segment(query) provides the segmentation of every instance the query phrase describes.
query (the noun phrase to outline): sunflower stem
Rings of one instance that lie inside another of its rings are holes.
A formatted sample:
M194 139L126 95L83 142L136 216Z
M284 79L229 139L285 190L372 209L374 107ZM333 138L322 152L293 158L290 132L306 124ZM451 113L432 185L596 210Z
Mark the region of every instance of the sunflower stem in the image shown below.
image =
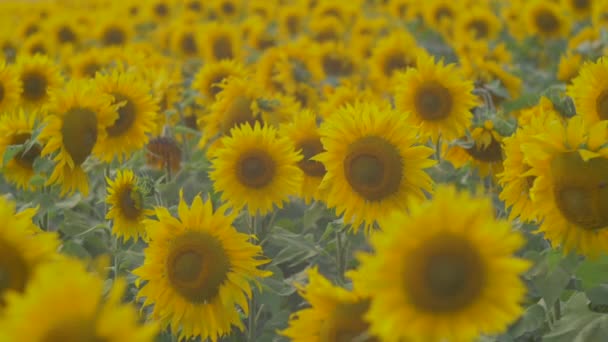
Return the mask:
M249 299L249 313L248 320L247 341L255 341L256 336L257 316L256 311L256 307L255 292L252 293ZM257 227L259 219L259 214L254 215L256 216L251 216L249 221L250 225L250 232L251 236L250 241L252 244L256 244L257 234Z
M344 283L344 267L343 248L341 234L341 233L340 229L336 230L336 260L338 275L338 280L342 283Z
M438 164L441 162L441 148L442 146L441 135L439 135L436 142L436 148L435 152L436 152L435 158Z
M561 319L561 306L560 301L561 300L557 299L554 305L554 315L555 321L557 321Z

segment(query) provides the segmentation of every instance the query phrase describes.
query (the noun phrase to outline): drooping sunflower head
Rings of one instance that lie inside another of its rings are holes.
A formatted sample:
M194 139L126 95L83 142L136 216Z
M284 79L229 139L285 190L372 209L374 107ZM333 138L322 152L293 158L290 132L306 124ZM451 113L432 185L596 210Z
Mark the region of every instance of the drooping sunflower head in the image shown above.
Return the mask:
M158 170L164 171L168 171L176 174L181 168L182 152L180 147L175 139L168 137L161 136L162 137L151 138L146 146L146 164Z
M410 209L409 213L395 212L380 223L383 231L371 236L372 254L359 254L360 268L350 273L355 285L363 294L371 297L370 309L365 317L370 323L370 331L383 339L437 342L442 341L471 341L483 334L493 335L502 332L521 315L526 288L519 276L530 267L530 263L513 255L524 245L524 239L519 233L512 231L509 223L495 219L491 201L485 198L476 198L464 193L457 193L453 187L443 186L438 188L432 201L414 205Z
M6 165L1 165L5 168L4 176L8 181L15 184L20 189L35 191L35 187L29 182L35 174L33 165L37 158L39 158L41 151L41 147L38 143L31 141L36 122L37 115L34 113L21 111L3 115L0 119L0 155L3 155L9 146L14 145L22 145L22 150L10 159ZM0 160L0 165L4 162Z
M355 291L353 292L334 285L322 275L318 271L316 267L308 270L308 282L307 286L297 285L300 295L309 303L311 307L300 310L293 314L290 319L288 328L280 332L283 335L295 342L316 341L352 341L360 339L368 332L369 324L364 318L369 308L370 302L369 298L362 296ZM375 342L375 338L368 335L365 341Z
M413 36L409 32L401 31L381 39L373 50L369 61L370 67L371 77L376 88L385 90L393 85L394 77L398 72L402 72L416 66L417 58L428 55L423 49L418 46Z
M543 221L539 229L554 247L561 246L565 254L571 251L593 258L604 253L608 247L608 191L605 185L608 181L606 170L608 166L608 152L604 145L608 138L607 121L602 121L589 126L581 116L576 116L564 123L557 119L543 126L543 134L537 136L522 146L526 162L530 164L531 168L529 175L537 177L530 192L539 217Z
M140 325L136 307L121 302L126 288L126 283L122 278L114 283L106 298L104 298L104 279L97 274L88 272L81 261L73 259L62 259L61 261L41 267L23 295L19 296L14 294L8 297L7 315L0 320L0 328L10 341L40 341L51 342L74 341L100 341L117 342L122 341L153 342L158 331L157 324ZM27 323L35 319L37 323L34 327ZM49 308L53 308L53 314L48 313ZM59 303L71 303L63 306Z
M241 63L234 60L223 60L218 62L206 63L201 67L194 77L192 88L202 95L201 104L211 104L215 100L216 96L222 89L221 85L223 81L228 79L229 77L244 78L247 74L245 67Z
M417 66L400 75L396 82L395 95L395 105L398 110L405 113L410 113L406 119L414 126L419 126L421 136L428 137L435 141L441 136L449 141L463 135L470 124L472 119L471 109L477 105L477 98L472 93L474 86L471 81L465 80L463 76L453 64L445 65L441 62L435 63L433 57L418 58Z
M204 202L199 195L195 197L190 208L185 202L181 195L177 218L172 217L167 208L157 207L155 211L157 219L144 221L149 234L150 242L145 251L144 265L132 272L143 280L148 282L139 290L139 297L146 297L144 305L154 305L152 315L164 326L170 326L171 330L181 338L189 338L199 336L203 339L209 338L213 340L230 333L233 327L242 330L243 326L237 306L247 315L249 310L247 297L251 296L250 282L257 282L257 278L268 276L272 273L257 268L268 262L262 255L261 247L251 244L248 235L237 232L232 223L235 217L235 212L229 213L226 205L214 211L211 201Z
M405 120L404 116L388 108L382 107L374 103L357 103L342 107L322 124L320 129L321 141L326 151L314 158L323 163L327 171L321 183L321 190L327 193L325 200L329 207L334 207L339 215L344 214L345 222L352 223L352 229L356 232L362 223L368 232L376 220L394 209L406 209L408 201L424 198L424 191L431 192L432 180L423 170L436 163L428 157L433 153L430 148L417 145L416 132Z
M299 195L308 203L313 199L317 200L321 200L318 189L322 179L326 172L325 166L320 162L313 159L316 156L324 151L318 131L317 120L317 116L308 110L300 112L293 117L292 121L281 126L281 134L289 138L294 145L296 150L301 152L303 158L297 164L299 168L303 171L304 177Z
M19 102L20 95L23 89L21 80L14 66L9 66L4 63L0 63L0 112L4 112L9 111L15 107Z
M246 206L249 213L253 215L257 213L263 215L273 210L273 206L282 207L284 201L288 200L289 196L298 194L301 186L303 173L297 164L303 157L295 150L292 142L287 137L279 136L274 127L256 125L244 124L230 130L230 136L224 136L220 141L221 146L214 151L210 176L214 184L214 191L222 193L222 199L236 208L242 208Z
M78 190L85 196L88 192L88 183L87 176L81 166L88 157L94 154L98 155L100 148L106 139L108 134L106 130L117 118L118 114L111 104L111 96L100 94L93 83L89 81L71 81L60 91L54 92L48 107L49 114L45 119L45 126L40 134L39 138L45 145L41 153L42 156L54 154L55 169L46 183L51 184L60 183L62 187L62 194L71 193Z
M581 67L577 76L572 80L571 84L567 89L568 95L572 97L577 111L581 115L588 121L592 123L602 120L608 120L608 82L606 78L608 75L608 58L603 57L594 62L590 61L584 63Z
M525 23L529 34L533 34L545 39L552 38L565 38L569 32L570 28L570 23L563 13L563 8L557 3L549 1L535 0L536 1L531 1L524 7L525 15Z
M226 59L238 59L240 56L240 42L238 32L234 27L227 24L219 24L215 23L213 24L209 24L204 28L203 33L205 37L204 41L206 45L202 47L206 62L218 61Z
M56 251L59 245L59 241L55 233L44 232L32 223L33 217L36 213L36 209L30 209L17 213L15 203L0 195L0 215L4 223L0 230L0 313L5 308L7 294L12 292L23 293L38 270L44 263L52 261L56 258Z
M108 212L105 218L113 220L112 233L118 237L126 241L132 239L145 238L145 228L143 221L150 212L145 209L145 196L144 189L140 188L138 183L138 179L131 170L125 170L123 171L118 171L114 180L107 178L108 186L106 201L110 207Z
M50 98L50 92L58 89L64 83L58 67L46 56L38 55L33 56L23 56L19 58L16 67L18 76L23 86L21 94L21 105L30 109L38 109L47 104Z
M115 157L122 160L139 150L148 142L149 134L155 130L158 108L152 95L148 84L134 72L121 72L115 71L110 74L98 74L94 81L99 92L113 97L112 105L116 108L117 119L110 126L106 128L107 138L99 148L99 157L105 161L110 161Z

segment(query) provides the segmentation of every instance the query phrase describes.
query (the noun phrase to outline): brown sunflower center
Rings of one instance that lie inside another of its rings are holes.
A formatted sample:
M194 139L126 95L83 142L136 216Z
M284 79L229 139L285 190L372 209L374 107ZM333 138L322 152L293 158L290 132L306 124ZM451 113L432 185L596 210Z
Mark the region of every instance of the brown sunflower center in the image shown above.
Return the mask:
M451 92L444 86L437 82L430 82L420 86L414 96L414 105L418 116L427 121L435 121L447 118L452 110L453 104L453 100Z
M255 188L262 188L272 182L276 172L276 164L272 157L265 151L254 149L243 154L237 163L237 177L240 183L248 187Z
M584 229L593 230L603 229L608 226L608 160L604 158L596 158L584 161L577 152L569 152L558 155L551 161L551 170L555 185L553 190L557 208L567 221Z
M342 56L331 53L327 53L322 59L322 64L324 71L327 75L337 77L350 75L354 70L354 66L351 60L346 56Z
M303 159L297 163L301 170L302 169L305 174L312 177L323 177L326 172L325 166L321 162L310 159L324 151L321 141L318 139L308 139L301 142L297 147L297 148L302 150Z
M120 211L127 219L131 220L135 220L139 218L142 211L143 196L140 191L138 191L129 185L122 188L118 196Z
M35 54L40 54L44 55L48 53L47 52L46 47L43 45L44 44L39 42L32 45L29 49L30 54L34 55Z
M297 35L299 31L300 24L300 20L299 16L295 15L289 15L285 20L287 30L291 36Z
M256 120L255 120L253 112L250 107L252 101L248 98L243 96L239 96L234 99L228 108L225 114L225 118L221 124L224 134L228 134L230 130L238 125L248 123L253 126Z
M587 10L591 7L591 3L590 0L572 0L572 3L573 7L579 10Z
M467 31L471 32L473 33L475 38L478 39L482 39L487 37L489 33L489 27L487 22L481 19L475 19L468 23L467 27Z
M63 119L63 124L61 128L61 134L63 138L63 146L72 159L76 166L83 163L90 154L97 140L97 118L95 112L86 108L76 107L67 111Z
M190 1L189 3L188 1L187 7L188 9L196 12L200 12L202 10L202 6L200 2L201 1Z
M231 267L230 261L220 240L206 232L197 231L185 233L174 240L169 249L166 267L170 285L183 297L193 303L202 303L210 301L218 295L220 287L226 279Z
M137 109L135 105L132 100L125 96L121 94L117 93L111 93L114 97L114 104L124 102L124 103L118 110L118 117L113 124L113 125L107 128L107 132L109 136L114 137L120 136L124 134L131 128L135 121L137 114Z
M236 11L236 7L234 3L231 1L227 1L223 2L221 7L222 13L229 16L233 15Z
M216 60L231 59L235 56L232 47L232 42L230 37L225 35L214 38L212 43L212 47L213 55Z
M433 313L447 313L460 310L471 304L480 294L483 289L486 278L485 268L480 255L470 241L463 237L452 233L442 233L421 243L408 257L407 269L403 273L404 290L410 302L420 310Z
M103 34L103 39L102 37L103 44L107 46L116 45L121 45L125 44L127 37L126 33L121 28L117 27L111 27L107 29L106 29L104 33Z
M57 36L59 43L72 43L76 42L77 37L75 33L70 27L66 26L61 26L63 27L60 27L57 33Z
M608 90L603 90L597 98L596 101L596 110L601 120L607 120L608 118Z
M164 17L168 16L169 12L169 8L167 4L161 3L159 3L155 5L154 10L155 14L160 17Z
M47 95L47 86L48 84L46 76L35 71L25 73L22 77L23 89L22 95L26 100L35 102L44 99Z
M19 153L13 157L13 160L21 166L27 169L33 169L33 164L35 160L39 157L42 150L38 144L33 144L30 148ZM13 145L18 145L23 144L28 141L31 137L31 133L23 133L13 136L11 143Z
M542 9L537 12L534 18L535 19L535 23L538 29L543 33L550 34L558 30L560 25L557 16L550 10L546 9Z
M369 325L363 318L369 308L370 300L361 300L353 303L339 303L330 314L328 318L321 323L319 338L319 342L351 342L362 338L363 334L367 332ZM371 342L376 340L367 338L365 341Z
M450 8L446 7L438 7L435 12L434 17L437 23L441 23L444 20L448 20L452 18L453 16L453 12Z
M87 319L83 317L73 318L73 319L61 321L52 327L46 332L41 340L43 342L81 342L85 341L98 342L105 342L109 339L97 335L96 324L93 319Z
M490 144L485 147L477 144L473 144L473 146L469 148L465 149L468 154L476 160L489 163L496 162L501 162L503 159L503 152L501 144L496 140L493 137Z
M334 28L327 28L322 30L321 30L315 34L315 40L321 43L331 41L335 41L339 39L339 35Z
M407 61L405 54L397 50L395 53L389 55L386 59L383 64L383 72L386 77L391 77L395 71L401 70L405 70L407 68L413 65Z
M351 144L348 149L348 152L343 164L344 168L344 174L346 179L353 189L356 192L368 201L380 201L398 191L403 177L403 161L397 148L383 138L375 136L368 136L359 139Z
M40 27L36 24L31 24L27 26L24 33L26 37L28 37L40 31Z
M216 98L215 97L222 89L222 88L221 84L223 80L229 76L229 74L227 73L221 73L216 75L210 80L208 88L208 91L212 98Z
M193 33L185 33L181 38L180 45L183 52L188 55L193 55L197 53L198 51L198 47Z
M4 304L2 297L7 290L12 290L20 292L23 292L30 275L30 269L27 262L20 251L11 244L0 239L0 309Z
M98 71L102 70L102 65L96 62L92 61L93 62L86 63L82 68L82 72L84 76L89 77L94 77Z

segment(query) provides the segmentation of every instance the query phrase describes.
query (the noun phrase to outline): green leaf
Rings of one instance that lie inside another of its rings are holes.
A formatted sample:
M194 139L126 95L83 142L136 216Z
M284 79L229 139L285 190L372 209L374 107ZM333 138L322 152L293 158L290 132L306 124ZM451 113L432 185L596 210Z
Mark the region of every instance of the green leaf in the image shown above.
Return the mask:
M605 341L608 334L608 315L594 312L589 310L587 297L582 293L578 293L573 295L566 305L562 318L554 324L553 330L543 337L543 342L584 342Z
M592 303L596 305L608 305L608 284L602 284L585 290L585 292L587 296Z
M603 283L608 283L608 256L602 256L596 260L591 260L587 259L582 262L578 268L576 275L582 282L583 289L589 289L597 286Z
M534 304L526 309L526 311L518 322L511 328L510 332L512 336L517 337L521 336L527 332L532 332L537 330L541 328L545 323L545 311L544 307L538 304Z
M23 145L12 145L7 147L4 153L3 158L3 165L7 165L10 160L12 159L19 153L24 149Z

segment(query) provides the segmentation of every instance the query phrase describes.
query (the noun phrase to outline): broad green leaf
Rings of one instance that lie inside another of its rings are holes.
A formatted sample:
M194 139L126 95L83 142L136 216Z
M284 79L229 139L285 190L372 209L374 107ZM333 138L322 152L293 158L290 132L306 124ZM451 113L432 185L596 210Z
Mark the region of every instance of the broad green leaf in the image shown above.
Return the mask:
M587 259L582 262L578 268L576 275L581 281L584 289L589 289L604 283L608 284L608 256L602 256L596 260L591 260Z
M597 313L589 310L587 297L582 293L575 293L567 303L564 314L560 320L555 323L553 330L544 336L542 342L598 342L605 341L608 334L608 315L601 313Z

